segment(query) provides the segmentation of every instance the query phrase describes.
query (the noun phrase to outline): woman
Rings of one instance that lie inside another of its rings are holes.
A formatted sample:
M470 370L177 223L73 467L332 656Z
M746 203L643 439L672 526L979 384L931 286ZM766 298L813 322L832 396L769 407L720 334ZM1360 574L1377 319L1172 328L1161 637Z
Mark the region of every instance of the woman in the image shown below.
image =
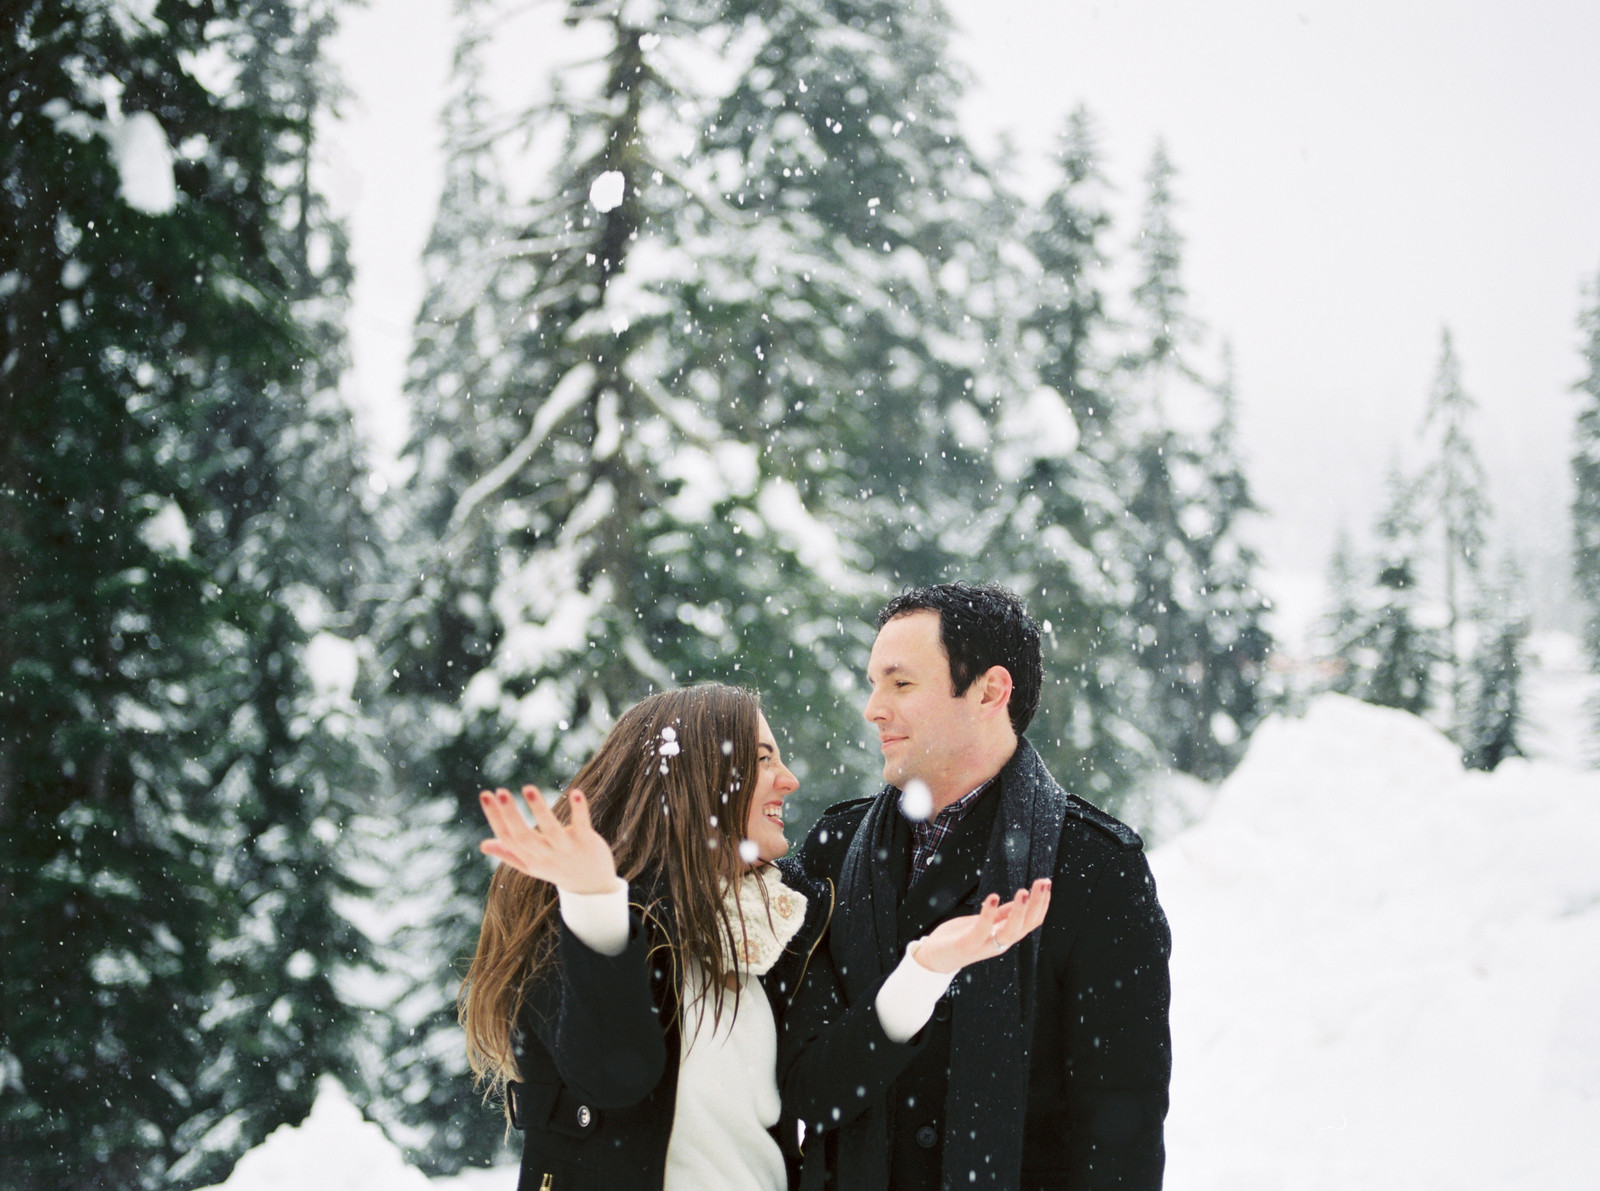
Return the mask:
M781 875L772 863L788 849L782 830L782 800L797 787L752 691L708 684L649 696L624 714L554 809L531 785L522 791L534 824L529 826L506 789L480 795L494 837L480 847L502 862L492 881L480 941L460 999L473 1069L495 1090L505 1089L512 1122L525 1133L519 1191L564 1191L568 1188L782 1191L797 1157L794 1128L780 1128L775 1029L832 914L832 886L808 886L796 870ZM992 897L979 914L946 923L921 942L885 983L879 1006L919 1028L956 969L1005 949L1042 920L1049 891L1033 890L1002 906Z

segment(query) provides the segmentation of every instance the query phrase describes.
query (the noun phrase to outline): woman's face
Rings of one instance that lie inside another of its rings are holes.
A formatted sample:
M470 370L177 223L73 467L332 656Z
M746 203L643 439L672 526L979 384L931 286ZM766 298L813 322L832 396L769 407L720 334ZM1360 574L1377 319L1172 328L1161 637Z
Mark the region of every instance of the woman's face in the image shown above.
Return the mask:
M765 716L759 715L758 760L758 777L750 805L744 834L747 841L755 845L755 857L750 864L770 862L785 854L789 846L783 832L782 809L784 798L798 788L798 781L782 761L777 744ZM749 860L751 851L746 847L741 853Z

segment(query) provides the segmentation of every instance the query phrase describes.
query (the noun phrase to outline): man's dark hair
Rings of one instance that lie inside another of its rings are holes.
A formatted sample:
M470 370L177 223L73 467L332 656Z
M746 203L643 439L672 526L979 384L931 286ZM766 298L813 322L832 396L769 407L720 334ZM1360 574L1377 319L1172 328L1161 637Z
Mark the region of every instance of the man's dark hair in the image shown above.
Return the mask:
M1014 730L1020 735L1032 719L1037 708L1042 682L1042 660L1039 628L1016 593L994 583L973 585L957 582L905 590L888 602L876 617L878 630L891 620L920 611L934 611L940 616L940 641L948 657L954 696L963 696L976 678L996 664L1008 669L1014 684L1008 711Z

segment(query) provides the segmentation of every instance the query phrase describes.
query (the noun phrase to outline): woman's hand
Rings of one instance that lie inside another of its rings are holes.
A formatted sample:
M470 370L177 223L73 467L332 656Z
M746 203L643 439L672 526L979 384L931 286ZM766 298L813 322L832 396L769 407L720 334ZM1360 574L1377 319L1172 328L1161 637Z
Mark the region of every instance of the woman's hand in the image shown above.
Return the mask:
M566 796L571 808L569 825L560 823L536 786L524 786L521 793L533 815L533 825L529 827L506 789L480 792L480 802L495 838L480 842L480 850L530 877L549 882L564 892L579 894L607 893L616 889L619 881L612 851L604 838L592 828L586 797L581 790L571 789Z
M929 970L942 973L953 973L970 964L1000 955L1042 924L1049 906L1051 882L1048 878L1034 881L1031 889L1019 890L1009 903L1001 905L998 894L991 894L984 902L979 913L950 919L942 923L921 940L913 953L915 961Z

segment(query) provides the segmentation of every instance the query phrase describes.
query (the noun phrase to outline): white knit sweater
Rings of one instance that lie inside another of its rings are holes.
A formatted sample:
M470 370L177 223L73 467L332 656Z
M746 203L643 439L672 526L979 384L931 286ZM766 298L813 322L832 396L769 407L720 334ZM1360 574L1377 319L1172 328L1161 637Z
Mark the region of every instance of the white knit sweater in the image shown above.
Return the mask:
M685 1012L673 1128L668 1146L664 1191L784 1191L787 1179L780 1149L768 1131L779 1119L780 1097L776 1079L777 1035L770 1004L755 975L744 977L735 1014L730 997L718 1021L702 993L706 976L698 964L686 965L683 1005L692 1007ZM933 973L916 962L909 952L881 988L875 1007L886 1033L895 1041L906 1041L925 1024L954 974ZM582 896L559 891L562 919L580 942L603 955L620 955L628 938L628 889L621 881L616 891Z

